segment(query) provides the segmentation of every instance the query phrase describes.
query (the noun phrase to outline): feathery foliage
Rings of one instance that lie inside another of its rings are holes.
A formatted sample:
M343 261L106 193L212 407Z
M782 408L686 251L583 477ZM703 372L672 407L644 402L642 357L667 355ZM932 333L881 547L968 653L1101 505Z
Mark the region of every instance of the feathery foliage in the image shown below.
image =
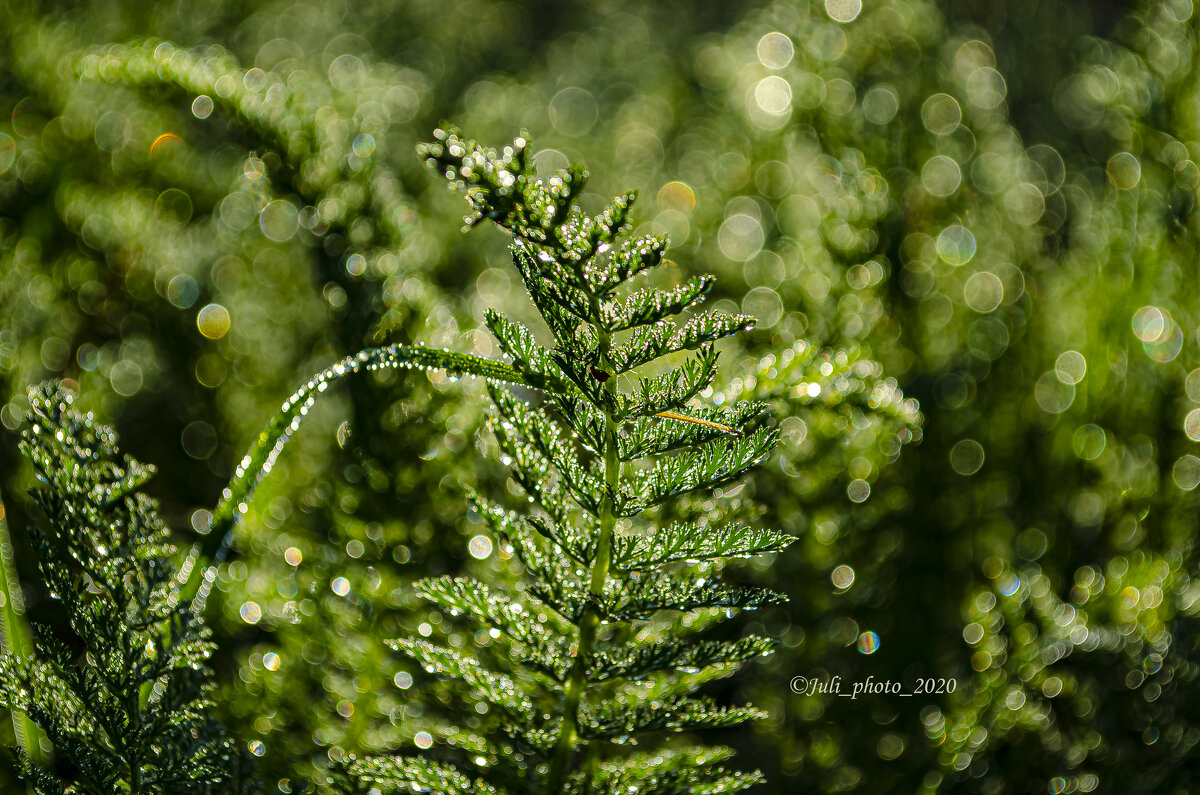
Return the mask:
M381 316L390 339L495 356L492 340L474 326L487 306L513 311L517 277L493 234L447 235L450 195L419 173L411 145L448 109L479 137L527 126L540 142L539 175L580 154L612 183L646 186L638 213L692 272L716 274L716 307L757 316L755 331L726 340L715 392L690 416L719 418L728 401L764 401L781 422L778 452L725 495L741 503L736 525L786 528L801 540L775 565L751 561L760 583L789 594L789 603L747 616L746 630L780 639L780 649L747 676L708 688L724 702L751 701L771 717L721 737L778 792L1190 792L1196 739L1197 495L1200 484L1200 309L1188 284L1200 245L1197 13L1188 0L968 3L928 0L512 4L478 0L372 0L352 4L291 0L141 5L10 0L0 15L0 507L7 653L28 657L22 623L55 624L61 610L38 582L34 551L20 531L32 512L16 442L27 384L54 377L70 380L140 458L161 465L154 492L181 544L218 545L202 528L239 460L295 381L368 346ZM463 509L463 490L503 495L500 462L470 453L484 406L481 385L379 371L332 384L254 494L231 492L225 524L245 505L205 614L216 639L221 719L260 751L264 779L322 786L347 752L378 755L425 735L487 758L468 738L497 711L438 727L438 704L454 695L379 642L422 625L421 640L464 651L523 682L488 631L469 634L413 594L416 576L473 574L518 601L507 550L468 544L481 520ZM815 671L854 681L917 675L955 678L955 693L863 703L788 691L790 678ZM660 528L700 522L707 495L686 494L662 504ZM630 451L673 454L654 434L678 425L649 414L629 431ZM627 785L671 755L657 750L607 779ZM0 745L40 746L5 710ZM591 537L542 521L582 558ZM610 319L614 327L640 315L636 302ZM561 658L556 629L539 653ZM19 789L0 764L0 793ZM700 286L681 277L678 301Z
M241 792L248 786L245 763L211 715L212 676L206 664L213 649L204 623L179 596L180 576L170 558L174 552L154 501L140 491L155 470L118 453L114 431L71 409L72 394L56 382L30 389L30 411L22 447L44 485L32 497L48 519L49 530L31 529L43 579L61 605L73 637L58 637L46 628L37 631L36 654L24 662L12 655L0 659L0 704L27 713L75 770L71 780L62 780L18 754L22 772L38 793L165 793Z
M793 540L781 532L721 524L715 502L702 521L664 524L658 507L681 495L706 495L765 459L778 438L756 406L698 406L700 396L710 394L716 367L715 341L753 326L749 316L708 311L679 317L701 301L713 284L709 276L663 290L639 276L664 264L665 237L623 238L634 194L621 195L591 218L576 205L588 173L575 165L543 181L536 177L524 137L498 153L443 129L419 152L456 187L466 189L469 226L489 219L512 234L511 258L554 343L542 346L535 330L491 309L486 322L523 382L542 386L536 400L493 386L495 410L491 428L514 478L528 496L529 508L516 513L477 496L474 508L505 550L511 550L526 573L520 594L497 594L471 579L441 578L419 582L419 593L451 615L465 614L491 633L515 663L511 671L416 638L391 641L393 648L477 698L494 721L471 721L480 731L448 741L453 768L410 756L363 761L353 769L365 779L387 787L405 785L442 791L583 792L735 792L758 780L758 773L730 773L718 764L728 754L691 747L668 736L694 730L732 726L761 714L750 706L721 706L692 692L771 648L768 639L751 635L734 641L696 639L699 632L743 609L753 609L782 599L768 590L728 585L720 579L723 560L776 552ZM663 752L631 754L622 746L631 743L663 744Z

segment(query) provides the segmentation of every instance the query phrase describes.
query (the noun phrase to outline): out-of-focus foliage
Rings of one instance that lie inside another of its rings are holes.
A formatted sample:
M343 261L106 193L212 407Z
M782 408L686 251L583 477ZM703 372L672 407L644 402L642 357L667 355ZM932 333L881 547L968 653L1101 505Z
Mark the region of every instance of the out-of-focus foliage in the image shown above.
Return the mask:
M496 356L478 321L485 307L516 305L521 290L495 237L457 234L454 202L418 173L411 146L444 116L491 140L527 128L542 145L541 172L582 158L606 183L582 201L590 213L617 187L640 187L643 231L671 234L673 258L686 273L717 273L717 308L756 315L758 329L725 349L721 396L769 399L783 431L779 455L734 494L758 522L801 538L755 579L790 595L789 604L760 611L744 630L781 638L779 652L728 683L730 700L750 698L772 716L754 731L722 737L778 791L1185 792L1196 740L1196 490L1200 480L1200 312L1189 280L1197 249L1197 17L1190 0L1095 3L802 0L772 3L284 2L250 4L6 4L0 54L0 478L9 529L31 523L15 443L25 385L53 374L79 383L81 397L120 427L126 446L162 470L152 486L182 544L200 539L237 457L298 382L383 336ZM221 711L278 792L297 791L351 751L373 754L437 741L421 721L443 689L423 687L377 640L406 634L467 636L420 603L408 585L419 576L468 571L501 578L511 563L469 541L481 534L463 509L465 489L502 490L504 474L478 453L479 385L384 372L349 379L285 451L240 526L208 609L217 635ZM955 678L954 694L850 699L790 693L791 677L843 676L843 680ZM18 529L12 561L26 591L5 594L6 625L53 616Z

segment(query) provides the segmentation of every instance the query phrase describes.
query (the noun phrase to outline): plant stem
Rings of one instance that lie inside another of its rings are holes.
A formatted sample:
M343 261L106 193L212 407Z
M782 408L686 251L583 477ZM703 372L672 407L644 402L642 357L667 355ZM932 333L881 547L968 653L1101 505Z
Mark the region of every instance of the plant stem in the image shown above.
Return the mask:
M13 551L8 530L4 504L0 500L0 595L3 599L3 622L0 626L0 654L9 655L22 662L29 659L32 647L23 615L23 597L13 558ZM11 714L17 741L33 762L39 764L45 761L40 742L42 735L40 730L23 711L13 710Z
M565 689L562 720L553 758L545 782L544 792L548 795L561 792L578 733L578 709L587 683L586 670L591 656L600 619L599 612L590 604L585 610L579 624L579 639ZM603 593L611 563L611 543L616 521L614 500L619 486L620 470L617 443L617 423L614 417L605 410L605 429L603 449L605 493L599 516L600 528L589 578L589 593L591 603L598 602ZM601 330L599 349L601 359L606 365L611 344L611 333ZM605 391L615 395L616 378L612 377L605 384ZM593 299L593 316L599 318L599 302Z

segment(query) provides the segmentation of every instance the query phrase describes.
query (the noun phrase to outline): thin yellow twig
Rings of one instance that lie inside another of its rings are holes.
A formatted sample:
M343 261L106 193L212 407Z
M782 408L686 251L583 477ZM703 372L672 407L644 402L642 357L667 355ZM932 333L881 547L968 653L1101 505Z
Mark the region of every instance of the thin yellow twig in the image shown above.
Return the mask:
M692 417L670 411L662 411L653 416L696 424L709 428L720 430L726 433L737 436L741 435L740 431L723 424L707 420Z

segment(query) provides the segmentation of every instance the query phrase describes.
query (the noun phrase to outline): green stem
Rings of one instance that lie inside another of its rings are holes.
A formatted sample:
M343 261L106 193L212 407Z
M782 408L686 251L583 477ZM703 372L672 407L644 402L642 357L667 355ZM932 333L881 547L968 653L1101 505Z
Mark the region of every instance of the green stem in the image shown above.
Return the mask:
M551 385L529 379L510 364L474 355L395 343L384 347L363 350L344 359L314 376L288 399L250 446L236 475L228 484L212 515L209 536L193 547L192 562L181 588L181 597L192 601L194 611L202 613L215 576L215 565L223 560L231 546L240 504L251 502L258 484L270 469L270 463L282 450L317 395L329 385L370 367L385 368L412 367L427 370L441 370L451 374L475 376L522 385L534 389L544 389Z
M565 688L562 718L553 758L545 781L544 794L551 795L562 791L570 761L578 734L578 710L587 682L586 671L593 649L600 617L595 607L589 606L581 617L579 639ZM593 602L598 602L603 593L611 563L612 538L616 522L614 499L619 487L620 469L617 442L617 421L605 410L605 433L603 449L605 493L599 516L600 530L590 571L589 592ZM611 334L601 331L599 348L601 359L607 363L608 353L611 346ZM616 377L606 381L605 388L610 394L615 393ZM594 317L599 315L598 302L594 301Z
M127 762L130 772L130 795L141 795L143 788L140 753L141 744L138 739L142 733L142 697L141 688L127 686L125 696L126 710L131 728L130 737L125 739L124 748ZM125 669L121 678L121 682L130 682L132 678L133 659L136 660L132 634L127 632L124 639L125 655ZM130 747L131 741L132 737L133 748Z
M3 623L0 627L0 654L10 655L20 661L28 661L32 653L32 646L24 618L23 599L13 557L13 550L7 527L6 514L3 502L0 500L0 598L4 599L3 612ZM42 736L40 729L21 711L12 709L11 713L17 741L33 763L39 764L45 761L40 740Z

